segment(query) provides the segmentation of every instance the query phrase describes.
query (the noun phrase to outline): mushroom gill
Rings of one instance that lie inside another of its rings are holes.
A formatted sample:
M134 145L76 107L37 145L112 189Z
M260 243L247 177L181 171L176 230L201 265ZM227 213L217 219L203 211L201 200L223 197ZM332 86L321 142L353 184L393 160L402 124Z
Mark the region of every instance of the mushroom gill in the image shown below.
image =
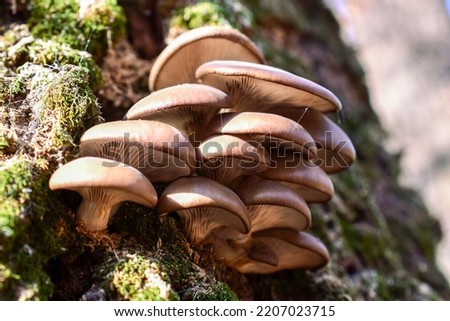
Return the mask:
M227 93L230 97L233 103L233 111L239 112L244 111L253 111L264 112L276 106L297 106L308 107L323 112L328 112L340 110L342 106L338 98L329 90L309 80L275 67L244 61L218 60L206 62L197 69L196 76L201 83L213 86Z
M257 173L264 172L270 164L268 155L264 148L257 142L251 142L250 138L244 139L230 135L217 135L209 138L201 143L197 149L197 155L199 167L198 174L214 180L230 188L238 184L238 180L245 176Z

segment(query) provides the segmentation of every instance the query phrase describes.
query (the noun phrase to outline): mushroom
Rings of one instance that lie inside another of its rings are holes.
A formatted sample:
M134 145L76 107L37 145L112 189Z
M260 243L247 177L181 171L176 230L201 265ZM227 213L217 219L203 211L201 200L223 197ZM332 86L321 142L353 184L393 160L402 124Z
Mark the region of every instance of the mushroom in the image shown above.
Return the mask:
M208 235L205 241L213 246L215 254L220 261L229 266L243 273L257 273L266 267L272 269L279 264L279 260L278 255L266 244L254 238L252 238L250 234L244 234L232 228L223 226L213 230Z
M76 215L77 219L83 221L87 229L91 231L99 231L107 228L108 221L113 214L112 208L124 201L130 201L138 203L148 207L155 207L157 202L157 194L151 182L140 172L136 169L119 162L115 163L114 167L104 165L109 161L101 158L93 157L82 157L69 162L64 165L55 171L51 177L49 183L50 190L66 189L78 192L83 198Z
M228 59L235 60L241 60L259 63L266 63L262 53L250 39L237 30L226 27L212 26L205 26L188 31L179 36L164 49L154 62L149 79L149 87L152 92L160 89L178 84L187 83L197 83L195 76L195 72L198 66L208 61Z
M291 150L301 152L306 159L315 159L317 150L312 137L304 128L297 123L287 118L278 115L272 114L253 112L235 112L231 113L225 113L219 114L212 119L207 127L207 131L213 134L245 135L256 141L259 141L268 151L270 156L279 154L279 150Z
M276 106L291 106L308 107L323 112L328 112L340 110L342 106L338 98L329 90L311 81L288 72L274 67L243 61L220 60L206 62L197 69L196 76L201 83L213 86L227 93L231 98L233 102L233 111L257 111L262 112L267 110Z
M136 120L128 121L114 121L96 125L85 132L81 138L80 147L80 153L82 157L91 156L106 158L125 163L139 170L152 182L169 182L181 177L193 174L195 165L195 152L194 148L185 135L173 126L158 121ZM115 162L110 162L110 166L114 166Z
M205 125L218 113L220 109L232 107L228 96L221 91L213 87L199 84L183 84L162 89L151 94L145 97L132 106L128 111L124 118L126 120L146 119L147 120L156 120L167 123L177 128L191 139L192 143L205 138L209 135L204 133ZM195 133L195 137L190 137Z
M217 135L209 138L201 143L197 149L197 157L200 165L199 174L212 179L226 186L231 188L237 184L237 180L243 176L257 173L267 170L269 163L269 158L266 151L259 143L255 142L251 143L249 138L245 140L235 136L229 135Z
M292 269L316 269L322 267L328 263L329 259L329 254L326 248L320 240L313 236L305 232L301 232L286 228L271 228L248 234L242 234L233 229L223 227L213 230L208 236L207 241L213 245L215 253L219 260L242 273L255 274L268 274L283 270Z
M280 228L272 228L252 233L252 238L257 239L270 247L277 255L279 259L279 264L275 267L269 268L263 273L271 273L282 270L291 269L316 269L325 266L329 260L329 254L323 243L317 238L305 232L296 231L292 229Z
M296 192L308 203L315 203L326 202L330 200L334 193L334 189L333 184L329 176L316 164L295 156L293 153L284 155L283 157L277 156L272 157L273 164L266 171L258 173L257 176L262 178L276 181L290 188Z
M238 195L246 206L251 224L251 233L274 227L287 228L292 228L300 231L308 228L311 224L311 213L307 204L296 192L284 185L275 181L267 180L253 176L242 181L238 187L234 188L234 192Z
M356 151L350 139L344 131L335 123L325 115L315 110L310 109L287 107L280 107L268 111L288 118L297 122L301 125L310 133L316 144L318 149L315 163L321 167L326 173L336 173L351 166L356 158Z
M248 233L250 229L250 223L246 207L235 193L226 187L210 179L203 177L189 177L178 179L171 183L165 190L161 196L158 203L158 211L161 216L175 211L179 215L183 223L184 230L188 238L194 245L202 243L210 232L217 227L226 226L233 228L242 233Z

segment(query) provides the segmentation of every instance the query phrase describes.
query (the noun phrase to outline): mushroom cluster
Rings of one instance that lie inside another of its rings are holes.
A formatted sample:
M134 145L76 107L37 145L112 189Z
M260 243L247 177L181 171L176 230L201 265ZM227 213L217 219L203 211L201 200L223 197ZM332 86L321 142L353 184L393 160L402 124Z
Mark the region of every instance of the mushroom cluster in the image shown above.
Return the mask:
M345 132L325 114L341 110L341 103L333 93L318 84L283 70L266 65L265 57L249 38L236 30L224 27L202 27L184 33L167 46L155 61L149 77L149 86L152 93L139 101L129 109L123 120L97 125L85 132L81 139L80 148L81 157L63 166L55 172L50 181L51 189L72 189L78 191L84 198L76 216L91 230L106 229L109 217L120 202L127 200L156 208L159 214L177 213L181 220L185 234L192 245L211 244L219 260L242 273L271 273L285 269L322 267L328 262L329 254L321 241L304 231L311 225L311 214L308 204L329 201L335 192L329 174L338 172L350 166L355 159L355 149ZM158 199L152 183L167 183L167 186Z

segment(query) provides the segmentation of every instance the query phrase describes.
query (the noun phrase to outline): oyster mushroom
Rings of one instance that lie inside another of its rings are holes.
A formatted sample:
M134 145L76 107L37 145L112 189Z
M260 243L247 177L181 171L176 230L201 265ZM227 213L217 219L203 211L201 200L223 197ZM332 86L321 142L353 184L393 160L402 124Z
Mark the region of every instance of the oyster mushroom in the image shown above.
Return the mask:
M329 259L329 254L326 248L320 240L313 236L305 232L301 232L286 228L272 228L263 230L249 234L242 234L231 228L222 227L214 230L208 235L207 241L213 245L216 255L220 261L241 273L252 274L268 274L289 269L317 269L322 267L328 263Z
M305 232L296 231L292 229L280 228L273 228L271 229L262 230L252 234L252 238L257 239L270 247L277 255L279 259L279 263L276 267L268 268L264 273L271 273L282 270L291 269L316 269L325 266L329 260L329 254L323 243L317 238Z
M180 178L170 184L165 190L161 196L158 203L158 212L162 215L172 212L176 212L180 217L183 223L183 227L188 239L195 245L201 243L213 229L223 226L227 226L235 229L241 233L247 233L250 229L250 223L247 210L245 206L236 194L226 187L210 179L203 177L191 177L187 178Z
M301 125L309 132L316 143L318 150L316 164L320 166L326 173L335 173L344 170L352 165L356 158L356 151L348 135L335 123L325 115L317 111L311 109L287 107L273 108L268 112L280 115L293 120L297 122Z
M162 89L151 94L145 97L132 106L125 115L124 120L131 120L141 119L150 120L155 120L167 123L177 128L191 139L194 144L197 140L205 139L209 134L204 134L205 125L218 113L220 109L232 107L228 96L221 91L213 87L199 84L183 84ZM192 137L194 133L196 137Z
M113 208L120 203L126 201L130 201L141 204L148 207L155 207L157 202L157 194L151 182L140 172L136 169L119 162L113 167L109 167L104 165L107 160L95 157L82 157L69 162L64 165L55 171L51 177L49 182L49 186L51 190L66 189L76 191L84 198L78 208L76 215L77 219L83 221L87 229L91 231L99 231L107 228L108 221L113 214Z
M205 242L210 244L213 246L216 257L225 264L243 273L257 273L266 267L272 268L278 265L279 261L278 255L268 246L264 243L254 238L252 238L250 234L244 234L232 228L223 226L215 229L210 233L208 235Z
M224 113L216 115L208 124L207 131L213 134L245 135L256 141L260 142L268 151L270 156L279 154L279 150L289 150L301 152L306 159L315 159L317 150L312 137L304 128L297 123L287 118L273 114L254 112L234 112L230 113Z
M237 30L225 27L213 26L205 26L188 31L179 36L164 49L155 61L149 76L149 87L152 92L160 89L178 84L187 83L197 83L195 76L195 72L198 66L208 61L225 59L249 61L257 63L265 63L265 60L261 52L249 38Z
M139 170L153 183L174 181L178 177L193 175L195 164L195 152L194 148L185 135L173 126L161 122L142 120L132 120L128 121L116 121L100 124L90 128L81 136L80 149L81 157L92 156L106 158L127 164ZM115 166L115 162L105 162L105 166Z
M269 66L243 61L220 60L206 62L197 69L196 76L201 83L215 87L227 93L233 102L233 107L232 111L257 111L262 112L267 110L276 106L291 106L308 107L323 112L330 112L340 110L342 106L338 98L329 90L307 79L298 76L284 70Z
M251 143L249 138L245 140L235 136L229 135L218 135L209 138L201 143L197 149L197 156L200 166L199 171L200 175L210 178L226 186L231 188L237 184L237 180L243 176L257 173L267 170L269 163L269 157L266 151L259 143L255 142Z
M251 231L252 233L273 227L290 228L301 231L307 228L311 225L311 213L307 204L296 192L286 186L275 181L267 180L253 176L242 181L234 190L246 206L251 224Z
M296 192L308 203L315 203L326 202L330 200L334 193L333 184L328 174L317 165L313 163L295 156L294 154L286 154L284 157L276 156L272 157L273 164L266 171L258 173L257 176L266 179L276 181L290 188Z

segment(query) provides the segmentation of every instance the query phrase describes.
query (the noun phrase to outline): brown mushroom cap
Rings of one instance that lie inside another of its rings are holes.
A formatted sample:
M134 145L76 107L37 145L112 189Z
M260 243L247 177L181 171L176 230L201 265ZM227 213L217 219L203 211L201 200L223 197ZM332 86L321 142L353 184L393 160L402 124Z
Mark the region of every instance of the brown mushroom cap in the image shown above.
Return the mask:
M252 138L253 140L258 141L268 150L270 157L274 152L277 156L279 149L283 149L298 151L302 152L308 160L316 158L316 146L310 134L301 126L292 120L278 115L272 114L253 112L242 112L240 113L225 113L219 114L212 119L208 125L207 131L213 134L217 134L244 135Z
M232 105L228 96L220 90L209 86L198 84L183 84L162 89L151 94L140 100L129 109L124 119L129 120L137 119L154 120L160 121L171 125L177 128L188 136L195 132L198 140L205 139L198 136L209 136L200 134L204 131L205 124L223 108L228 108Z
M176 211L182 219L185 232L192 243L197 244L201 243L213 229L223 226L228 226L233 228L242 233L247 233L250 229L250 223L246 207L235 193L226 187L210 179L203 177L191 177L187 178L180 178L170 184L162 194L158 203L158 211L161 215Z
M164 49L155 61L150 73L149 82L150 91L155 91L167 87L183 83L196 83L195 72L198 66L208 61L225 59L250 61L257 63L266 63L263 55L253 42L243 34L232 28L213 26L205 26L188 31L179 36Z
M284 228L292 228L296 230L303 230L311 225L311 213L307 204L296 192L286 186L275 181L267 180L256 177L252 177L242 181L240 185L233 189L247 207L251 224L251 233L273 227Z
M308 107L323 112L329 112L339 110L342 106L338 98L329 90L311 81L288 72L274 67L243 61L232 61L220 60L206 62L197 69L196 76L201 83L213 86L229 94L233 102L233 111L256 111L263 112L275 106L289 106Z
M326 173L333 173L341 171L351 166L356 158L356 151L350 139L344 131L335 123L325 115L312 109L307 109L287 107L281 107L270 110L269 112L284 116L297 122L305 128L309 132L316 143L318 149L316 162Z
M271 270L268 268L266 273L272 273L280 270L301 268L302 269L316 269L322 267L328 263L329 259L329 254L323 243L317 238L305 232L299 232L291 229L273 228L252 233L252 237L261 241L270 247L279 257L279 264Z
M197 149L197 155L200 166L199 172L204 176L212 179L228 187L232 187L240 177L265 171L270 163L268 154L258 142L250 143L250 139L245 140L235 136L229 135L217 135L209 138L201 143Z
M67 163L55 171L51 177L49 183L50 189L54 190L61 189L66 189L78 192L84 198L77 211L77 219L82 220L85 224L88 230L94 231L106 229L111 213L111 209L116 205L125 201L132 201L150 207L155 207L157 202L157 194L151 182L140 172L134 168L118 162L111 166L111 162L102 158L92 157L82 157Z
M96 125L85 132L81 138L80 147L80 153L82 157L91 156L113 159L127 164L139 170L153 182L169 182L181 177L193 174L195 165L195 152L194 148L185 135L173 126L161 122L142 120L131 120L129 121L114 121Z
M334 193L334 189L333 184L329 176L317 165L294 155L295 154L288 154L283 157L272 157L273 165L269 167L266 171L258 173L257 176L266 179L276 181L290 188L296 192L308 203L313 203L326 202L330 200Z

